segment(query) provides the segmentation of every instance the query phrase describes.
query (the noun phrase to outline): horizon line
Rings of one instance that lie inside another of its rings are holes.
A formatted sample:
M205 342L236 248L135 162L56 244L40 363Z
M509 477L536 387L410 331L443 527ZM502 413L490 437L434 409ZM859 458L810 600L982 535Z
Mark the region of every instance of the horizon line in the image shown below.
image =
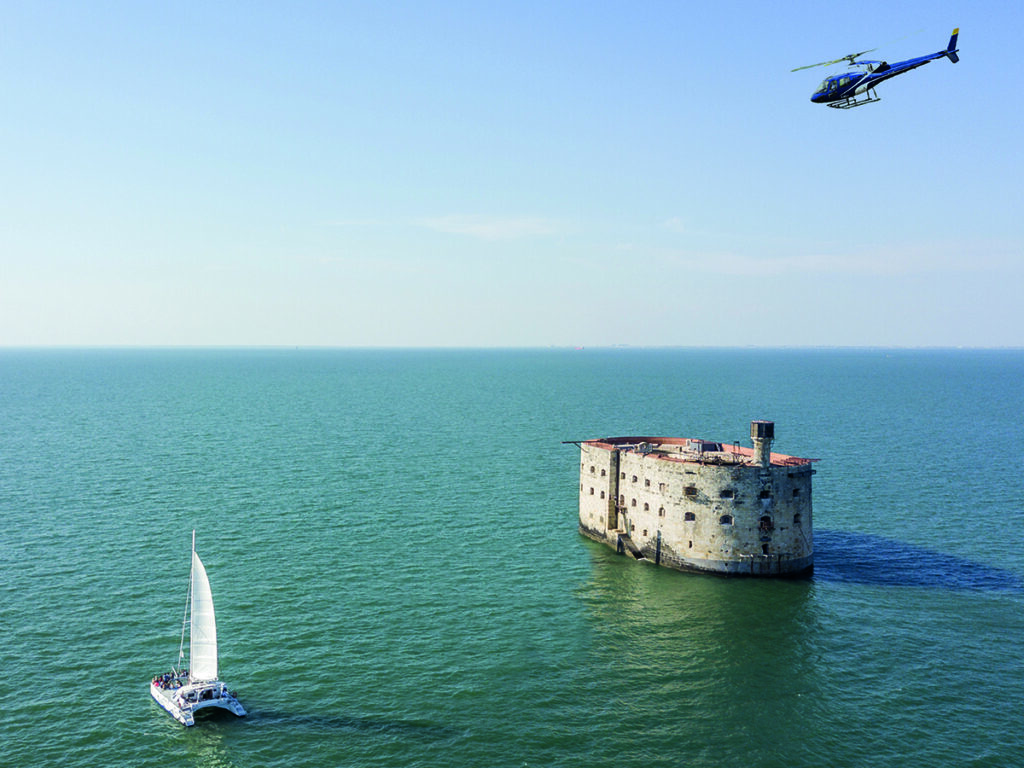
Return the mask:
M1024 351L1024 345L952 345L948 344L916 345L882 344L786 344L764 345L694 344L638 345L630 344L609 344L487 345L340 345L318 344L9 344L0 344L0 351L31 350L82 350L168 350L191 350L228 351L232 350L331 351L397 351L464 350L468 351L559 350L575 351L598 350L733 350L737 351L776 350L948 350Z

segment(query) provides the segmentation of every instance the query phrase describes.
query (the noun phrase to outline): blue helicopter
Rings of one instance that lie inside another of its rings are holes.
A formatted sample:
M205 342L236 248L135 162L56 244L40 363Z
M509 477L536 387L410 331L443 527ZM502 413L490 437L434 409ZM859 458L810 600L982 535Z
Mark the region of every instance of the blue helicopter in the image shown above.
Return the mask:
M846 61L852 66L864 67L864 71L854 71L827 77L812 96L811 101L815 103L823 103L833 108L848 109L881 100L874 91L877 85L884 81L926 64L935 59L946 57L953 63L959 62L957 44L959 28L953 30L947 49L930 54L891 64L884 61L856 60L861 56L876 49L847 55L835 60L799 67L790 71L797 71L818 66L827 66Z

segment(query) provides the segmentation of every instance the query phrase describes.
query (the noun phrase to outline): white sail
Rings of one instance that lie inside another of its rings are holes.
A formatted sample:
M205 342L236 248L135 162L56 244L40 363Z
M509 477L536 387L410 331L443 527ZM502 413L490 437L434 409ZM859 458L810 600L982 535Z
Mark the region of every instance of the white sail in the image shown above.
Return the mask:
M218 678L217 640L214 608L212 594L206 571L199 557L193 549L192 560L191 611L190 632L190 679L194 681L212 681Z

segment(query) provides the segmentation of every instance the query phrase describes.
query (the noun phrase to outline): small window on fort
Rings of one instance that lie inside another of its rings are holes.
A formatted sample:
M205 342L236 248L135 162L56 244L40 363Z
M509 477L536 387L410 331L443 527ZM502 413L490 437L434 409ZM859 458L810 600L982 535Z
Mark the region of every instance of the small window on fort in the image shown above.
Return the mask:
M648 531L649 530L645 529L643 531L643 537L647 537L648 535Z
M686 512L684 515L684 520L687 521L694 521L695 519L695 513L693 512Z
M800 496L800 489L795 487L792 491L792 497L795 498L799 496Z
M635 483L638 481L638 477L635 475L633 475L632 478L632 482Z
M589 494L592 495L594 495L594 490L595 490L592 486L589 490Z
M666 513L665 514L665 509L664 507L660 507L658 512L659 516L660 517L664 517Z
M623 473L620 473L620 479L623 480L626 478L624 471Z
M759 498L762 499L771 499L771 491L768 489L764 489L760 491Z
M720 498L729 499L734 498L735 492L731 489L723 489L720 493Z
M620 495L619 499L619 503L620 505L624 505L625 501L624 500L624 495Z
M733 517L730 515L722 515L720 518L720 523L724 525L733 525Z
M802 523L802 518L800 513L795 513L793 519L794 526L795 525L801 525Z
M688 543L688 548L692 548L693 544L691 539Z
M694 486L687 486L684 490L684 495L688 497L692 497L697 495L697 488Z
M645 502L643 506L644 511L649 511L649 503L647 503Z
M601 477L605 477L606 475L606 470L602 468L600 474Z
M659 483L659 491L664 492L666 491L666 483L662 482L663 483Z
M605 498L605 492L603 489L600 493L600 498L603 499Z
M636 507L637 505L637 501L634 497L631 501L631 505L632 507Z
M651 484L649 479L645 479L645 487L650 487Z
M591 465L593 466L590 466L590 473L593 474L595 473L595 466Z

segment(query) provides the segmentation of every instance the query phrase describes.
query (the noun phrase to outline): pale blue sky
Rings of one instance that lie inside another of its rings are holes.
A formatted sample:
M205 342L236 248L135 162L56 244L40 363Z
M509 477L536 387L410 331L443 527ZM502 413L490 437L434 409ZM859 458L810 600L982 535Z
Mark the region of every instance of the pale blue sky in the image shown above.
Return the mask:
M0 5L0 142L0 345L308 345L353 346L764 345L1024 346L1024 171L1019 76L1024 4L1007 2L709 3L632 2L182 3L3 1ZM961 63L939 60L879 87L882 102L843 112L809 102L827 69L789 72L794 67L881 45L871 57L899 60L943 49L954 26L960 26Z

